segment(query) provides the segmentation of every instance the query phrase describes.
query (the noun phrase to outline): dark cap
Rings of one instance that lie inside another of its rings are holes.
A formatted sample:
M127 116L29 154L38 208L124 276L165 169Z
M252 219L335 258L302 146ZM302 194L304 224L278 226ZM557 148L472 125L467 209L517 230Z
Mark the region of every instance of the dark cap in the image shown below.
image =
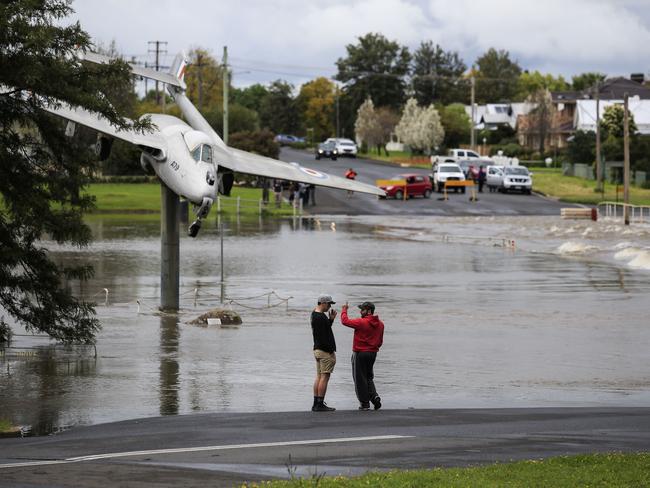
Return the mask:
M331 295L323 294L321 294L318 298L318 304L328 303L330 304L334 304L337 302L334 302Z
M364 309L369 309L374 314L375 306L372 302L366 301L357 306L359 308L363 310Z

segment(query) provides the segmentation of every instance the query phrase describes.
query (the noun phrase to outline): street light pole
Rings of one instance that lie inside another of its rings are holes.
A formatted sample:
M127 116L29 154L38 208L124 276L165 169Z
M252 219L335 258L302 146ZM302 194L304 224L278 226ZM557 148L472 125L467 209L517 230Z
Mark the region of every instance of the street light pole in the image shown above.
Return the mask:
M625 225L630 225L629 196L630 174L629 134L629 120L628 93L624 93L624 98L624 219Z
M336 88L336 138L338 139L340 136L340 129L339 108L339 88L337 83Z
M229 117L228 115L229 79L229 74L227 56L227 46L224 46L223 51L223 119L223 140L226 145L228 144L228 121Z
M472 150L475 150L475 78L473 75L471 78L471 136L471 140L470 145Z

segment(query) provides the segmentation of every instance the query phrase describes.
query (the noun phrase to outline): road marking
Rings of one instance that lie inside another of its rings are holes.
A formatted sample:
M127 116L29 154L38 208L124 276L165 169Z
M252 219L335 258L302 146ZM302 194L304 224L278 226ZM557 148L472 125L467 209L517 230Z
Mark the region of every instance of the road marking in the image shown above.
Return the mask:
M305 445L339 443L385 440L390 440L411 438L414 436L390 435L384 435L382 436L350 437L346 438L318 439L295 441L244 444L224 445L181 448L134 451L102 454L67 458L62 460L35 461L19 463L0 464L0 469L5 468L13 468L50 465L75 463L80 462L138 456L209 451L242 449L270 447L297 446Z

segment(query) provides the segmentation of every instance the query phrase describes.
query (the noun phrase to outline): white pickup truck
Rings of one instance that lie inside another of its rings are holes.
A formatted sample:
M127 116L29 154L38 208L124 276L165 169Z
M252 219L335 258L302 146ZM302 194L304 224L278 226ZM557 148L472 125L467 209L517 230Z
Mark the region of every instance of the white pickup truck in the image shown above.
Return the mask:
M455 149L450 149L447 155L436 156L432 156L431 159L432 164L449 162L450 163L457 163L462 160L472 161L476 166L493 164L493 162L490 158L481 156L477 152L470 150L457 148Z

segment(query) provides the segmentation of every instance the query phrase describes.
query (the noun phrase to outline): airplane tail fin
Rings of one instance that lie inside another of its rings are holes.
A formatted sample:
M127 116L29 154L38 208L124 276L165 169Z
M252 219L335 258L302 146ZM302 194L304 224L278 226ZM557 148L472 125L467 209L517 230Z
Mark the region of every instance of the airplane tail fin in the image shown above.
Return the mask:
M187 58L185 52L180 52L175 58L171 66L169 73L176 78L183 84L186 71L188 64Z

